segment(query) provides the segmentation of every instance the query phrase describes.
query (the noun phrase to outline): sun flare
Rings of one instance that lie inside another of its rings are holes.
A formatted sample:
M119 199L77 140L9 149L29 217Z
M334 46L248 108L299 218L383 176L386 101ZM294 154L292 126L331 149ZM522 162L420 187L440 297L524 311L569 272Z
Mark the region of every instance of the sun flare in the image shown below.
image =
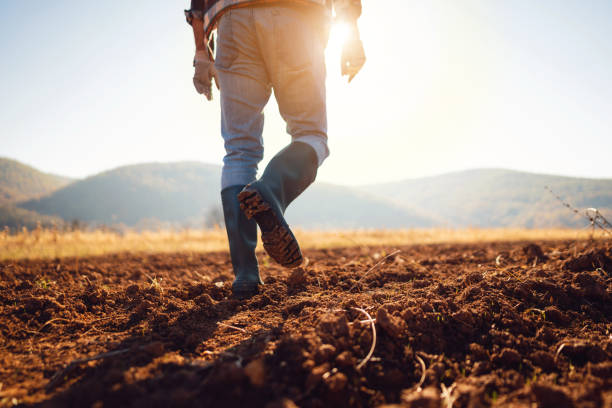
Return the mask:
M326 59L329 68L331 62L331 68L335 70L339 69L340 60L343 46L346 41L347 41L349 33L349 28L346 23L334 22L331 28L329 40L326 52Z

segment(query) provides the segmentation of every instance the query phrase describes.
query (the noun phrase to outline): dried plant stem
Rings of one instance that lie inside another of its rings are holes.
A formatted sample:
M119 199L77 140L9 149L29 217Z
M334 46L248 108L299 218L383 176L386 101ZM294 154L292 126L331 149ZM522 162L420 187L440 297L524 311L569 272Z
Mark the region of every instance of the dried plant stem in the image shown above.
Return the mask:
M353 285L349 290L350 293L367 275L376 269L381 265L389 258L400 253L401 251L402 250L397 250L393 252L384 257L377 263L373 266L358 280Z
M427 368L425 363L424 361L419 355L415 354L415 358L419 363L421 366L422 370L422 374L419 382L416 389L417 391L421 391L422 390L421 386L422 386L426 378L426 372Z
M202 275L196 271L193 271L193 273L203 281L206 281L206 278Z
M598 227L609 235L612 235L612 232L607 228L612 228L612 224L600 213L598 209L594 208L589 208L582 214L588 218L594 231L596 225ZM552 190L549 186L545 186L545 189L551 193L560 203L571 211L580 216L581 212L570 204L566 202Z
M456 401L457 397L452 397L452 394L457 384L453 383L450 387L446 387L445 383L441 383L441 388L442 392L441 394L441 398L446 408L452 408L455 401Z
M555 356L554 360L556 361L561 352L567 344L566 343L562 343L558 348L556 353Z
M369 313L365 310L361 308L352 308L364 314L365 314L367 318L370 323L370 326L372 330L372 344L370 349L368 353L365 357L357 366L357 370L361 369L371 358L374 352L375 346L376 346L377 336L374 320Z
M217 325L228 328L243 332L243 333L247 333L247 331L245 329L231 325L226 324L218 322L217 321Z
M80 320L71 319L59 318L55 318L48 321L43 324L38 330L38 332L40 332L48 325L56 322L61 321L76 323L82 324L87 325L85 324L90 324L101 321L108 320L114 318L114 316L110 316L112 317L107 317L93 320L89 322Z

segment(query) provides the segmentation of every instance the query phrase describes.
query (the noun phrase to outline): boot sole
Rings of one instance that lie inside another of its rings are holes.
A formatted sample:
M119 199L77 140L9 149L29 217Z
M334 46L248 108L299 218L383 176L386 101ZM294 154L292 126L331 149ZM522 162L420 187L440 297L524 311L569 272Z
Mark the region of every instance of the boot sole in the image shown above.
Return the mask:
M240 202L240 207L248 219L254 218L262 231L262 240L264 248L271 258L284 267L291 268L299 267L303 262L303 257L297 240L292 232L285 223L280 220L270 206L257 191L251 190L244 190L237 195ZM273 226L265 233L262 226Z

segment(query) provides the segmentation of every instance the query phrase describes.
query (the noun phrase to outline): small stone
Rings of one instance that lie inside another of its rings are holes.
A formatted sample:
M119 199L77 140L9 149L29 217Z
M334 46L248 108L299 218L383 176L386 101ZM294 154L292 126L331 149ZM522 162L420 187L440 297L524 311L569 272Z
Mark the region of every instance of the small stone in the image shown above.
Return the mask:
M318 326L319 333L335 338L346 336L348 336L349 332L349 328L348 321L345 315L337 316L331 315L327 315L322 318Z
M336 349L333 345L327 344L322 344L317 350L315 356L315 360L316 358L317 362L322 363L330 360L336 353Z
M269 403L265 405L265 408L298 408L298 406L291 400L287 398L282 398L282 399L275 401Z
M568 323L568 319L565 313L561 311L555 306L550 306L545 308L544 313L546 319L554 323L561 325L565 325Z
M479 361L474 364L471 375L472 374L478 376L489 373L491 370L491 363L488 361Z
M344 351L338 355L335 360L336 364L341 367L350 367L354 365L355 365L355 360L352 355L350 351Z
M533 384L531 387L531 391L536 397L539 407L544 408L558 408L573 407L574 405L572 399L559 387L549 384Z
M399 337L401 335L403 328L403 321L395 316L390 315L384 307L378 310L376 319L377 323L390 337L395 338Z
M544 351L541 350L531 353L530 357L529 357L532 363L546 371L550 371L554 369L556 365L554 357L551 353Z
M344 391L348 383L348 378L341 371L331 376L326 379L325 381L331 393L336 393Z
M479 361L482 360L488 360L489 357L487 352L483 346L477 343L471 343L469 346L469 350L475 360Z
M135 284L131 284L133 285L128 286L125 291L126 295L130 297L135 297L139 292L139 286Z
M144 351L150 354L155 357L160 356L164 354L165 350L164 344L161 342L153 342L143 347Z
M252 385L258 387L262 387L265 383L265 373L266 375L265 362L261 359L257 359L252 361L245 366L244 370Z
M546 261L548 258L544 254L540 246L533 244L529 244L523 247L523 251L527 258L527 262L530 263Z
M496 363L506 366L514 366L518 365L521 361L521 355L515 350L507 348L504 348L499 354L494 356L493 359Z
M428 387L421 391L414 391L406 390L402 392L402 400L406 405L406 407L415 408L439 408L441 405L441 400L439 392L435 387Z
M304 286L307 282L307 276L306 272L303 268L299 267L294 269L291 273L287 280L288 287L292 289L296 289Z
M329 371L330 367L329 363L325 363L312 369L306 381L306 389L310 389L316 386L322 379L323 375Z
M468 274L467 275L465 279L466 284L471 285L481 282L483 279L483 274L480 272L472 272Z
M607 361L609 362L605 362L597 364L590 364L590 372L594 375L601 378L612 378L612 361Z

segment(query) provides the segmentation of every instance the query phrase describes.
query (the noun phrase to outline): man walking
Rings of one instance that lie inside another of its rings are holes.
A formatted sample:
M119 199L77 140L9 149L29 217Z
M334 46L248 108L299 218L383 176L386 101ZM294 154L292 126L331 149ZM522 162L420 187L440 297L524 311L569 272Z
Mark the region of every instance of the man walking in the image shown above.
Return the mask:
M332 5L335 9L336 18L348 23L352 34L343 51L341 72L353 78L365 62L356 22L361 13L361 0L192 0L190 10L186 11L187 20L193 27L196 46L194 84L198 92L211 99L213 77L221 95L221 129L226 151L223 168L221 197L235 278L233 285L233 295L242 298L253 296L263 282L260 277L255 252L258 224L261 231L264 248L275 262L290 268L299 266L303 259L298 243L284 218L286 207L315 180L318 168L328 155L324 52L327 42ZM257 181L256 176L259 162L263 159L263 110L273 91L292 142L275 156ZM218 32L216 58L213 65L209 38L216 27Z

